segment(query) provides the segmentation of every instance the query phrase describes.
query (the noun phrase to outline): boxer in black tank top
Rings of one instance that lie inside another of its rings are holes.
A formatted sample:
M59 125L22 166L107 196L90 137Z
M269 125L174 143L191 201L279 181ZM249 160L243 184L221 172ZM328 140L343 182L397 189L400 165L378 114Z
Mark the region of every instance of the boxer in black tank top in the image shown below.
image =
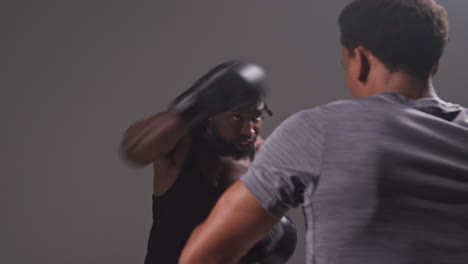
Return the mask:
M153 223L149 239L147 252L145 263L177 263L178 257L193 229L205 219L216 202L222 191L209 183L202 177L197 156L196 147L194 146L188 156L187 161L174 183L167 192L159 196L153 196Z
M153 164L154 172L153 205L153 223L149 239L145 264L159 263L164 264L176 263L185 244L193 229L205 219L223 191L247 172L254 155L264 141L259 136L263 118L263 112L271 113L264 102L265 94L265 73L258 65L235 61L231 61L219 65L203 76L191 87L176 98L171 104L169 109L134 124L126 131L121 146L122 154L132 165L141 166ZM257 246L262 254L246 255L246 263L250 263L263 254L265 246ZM270 241L280 241L272 234L286 234L283 229L279 229L264 239L263 244ZM295 231L290 221L285 221L292 231L295 237ZM294 250L295 240L287 243Z

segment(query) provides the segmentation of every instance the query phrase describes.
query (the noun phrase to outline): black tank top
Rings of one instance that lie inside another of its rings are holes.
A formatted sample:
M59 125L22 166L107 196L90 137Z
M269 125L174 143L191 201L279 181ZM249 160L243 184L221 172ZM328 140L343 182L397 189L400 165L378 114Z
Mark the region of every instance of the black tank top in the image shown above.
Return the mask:
M186 162L176 180L169 190L162 195L157 197L153 196L153 222L149 238L145 264L177 264L181 252L193 229L203 221L204 221L220 196L222 191L216 189L201 177L197 152L198 146L195 144L189 154Z

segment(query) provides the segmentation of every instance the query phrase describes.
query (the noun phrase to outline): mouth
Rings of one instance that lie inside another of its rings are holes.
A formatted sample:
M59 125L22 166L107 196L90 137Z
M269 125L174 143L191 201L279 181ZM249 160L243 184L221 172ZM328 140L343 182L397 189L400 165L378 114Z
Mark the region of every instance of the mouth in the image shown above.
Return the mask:
M236 144L237 148L244 151L245 150L251 149L253 147L254 143L254 141L252 140L243 140L245 141L240 141L240 142Z

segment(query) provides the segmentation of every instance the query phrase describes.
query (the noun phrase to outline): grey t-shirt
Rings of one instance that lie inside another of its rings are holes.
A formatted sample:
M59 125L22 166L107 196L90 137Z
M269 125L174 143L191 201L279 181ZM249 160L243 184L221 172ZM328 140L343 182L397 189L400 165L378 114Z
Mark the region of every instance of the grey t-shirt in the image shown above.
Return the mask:
M307 263L321 264L388 263L395 264L412 263L468 263L468 109L436 99L409 100L392 92L360 99L344 100L296 113L281 124L271 135L260 150L247 174L240 179L261 204L269 211L279 217L293 207L302 206L306 219Z

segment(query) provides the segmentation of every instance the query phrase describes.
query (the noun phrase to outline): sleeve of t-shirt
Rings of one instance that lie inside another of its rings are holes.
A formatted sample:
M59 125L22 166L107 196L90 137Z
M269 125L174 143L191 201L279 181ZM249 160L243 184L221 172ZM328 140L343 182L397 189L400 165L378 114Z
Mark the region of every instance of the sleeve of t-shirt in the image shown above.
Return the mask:
M280 124L267 139L257 154L248 172L240 179L261 205L267 210L273 214L279 217L283 216L290 208L296 207L304 201L304 192L307 190L313 190L319 178L324 138L322 128L322 124L320 108L302 111L293 115Z

